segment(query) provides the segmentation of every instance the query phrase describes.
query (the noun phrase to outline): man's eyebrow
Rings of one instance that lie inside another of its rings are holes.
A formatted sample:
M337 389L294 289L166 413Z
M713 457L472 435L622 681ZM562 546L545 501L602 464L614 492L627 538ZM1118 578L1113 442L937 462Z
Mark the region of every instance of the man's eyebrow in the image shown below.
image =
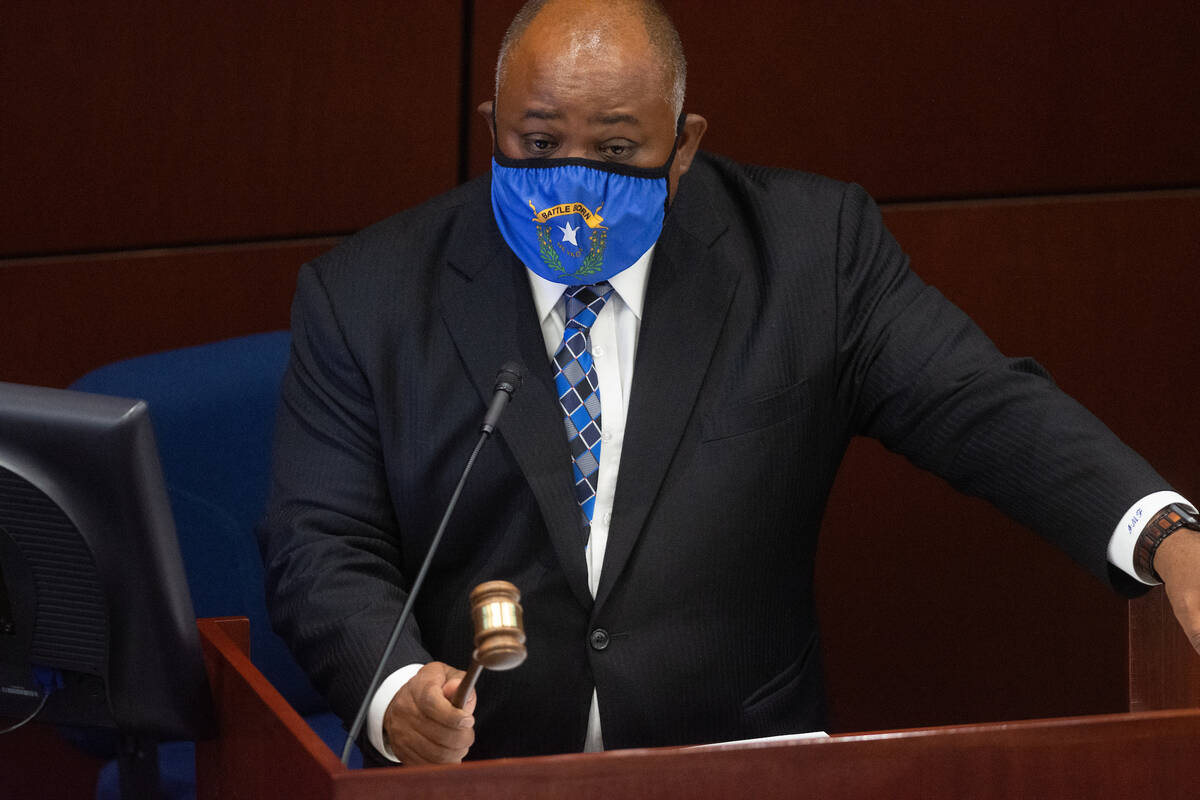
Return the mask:
M624 112L615 112L611 113L603 113L590 117L588 121L594 124L611 125L625 123L635 125L640 124L640 120L632 114ZM561 120L564 116L560 111L549 109L530 108L523 112L522 116L523 120L531 119L553 121Z
M562 114L556 110L536 109L528 109L522 114L522 119L554 120L558 120L562 118Z
M626 123L636 125L640 122L637 117L629 113L615 112L616 113L600 114L592 117L589 121L605 125L613 125L622 123Z

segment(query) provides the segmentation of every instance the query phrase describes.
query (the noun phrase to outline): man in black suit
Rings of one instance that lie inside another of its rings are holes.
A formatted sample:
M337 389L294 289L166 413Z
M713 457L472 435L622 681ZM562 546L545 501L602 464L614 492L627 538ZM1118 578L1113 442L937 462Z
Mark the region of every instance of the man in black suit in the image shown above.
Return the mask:
M519 237L482 179L366 230L301 271L293 315L293 356L284 385L271 504L261 532L274 622L338 713L352 717L470 449L499 365L515 359L527 373L493 445L483 451L367 723L375 749L409 763L618 747L689 743L809 730L823 724L820 663L811 587L817 531L837 466L852 435L870 435L1041 532L1096 574L1127 591L1159 571L1189 632L1200 630L1193 611L1200 584L1196 535L1169 536L1155 557L1143 523L1178 498L1149 466L1052 384L1033 361L1005 359L967 317L915 276L862 190L814 176L738 165L697 151L707 123L697 115L679 116L685 67L673 27L654 3L559 0L522 9L503 45L495 103L482 107L496 135L496 176L545 164L550 182L572 169L662 182L670 209L650 248L610 274L586 345L603 409L597 474L580 495L571 471L588 457L569 446L555 365L578 309L534 256L518 259ZM530 658L519 670L494 676L462 711L449 704L473 645L462 601L475 583L511 580L523 591ZM551 225L553 213L532 204L547 265L577 251L580 224Z

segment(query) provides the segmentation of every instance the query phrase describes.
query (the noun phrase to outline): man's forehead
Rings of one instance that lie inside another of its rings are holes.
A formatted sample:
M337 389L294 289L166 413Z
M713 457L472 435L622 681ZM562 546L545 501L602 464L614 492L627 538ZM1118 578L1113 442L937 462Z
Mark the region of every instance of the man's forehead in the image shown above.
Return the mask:
M610 53L592 58L575 56L562 60L549 53L542 57L537 53L519 55L505 75L500 87L500 94L511 109L525 119L555 120L568 115L586 117L589 122L600 124L635 124L646 121L646 114L656 115L649 109L662 103L664 113L670 113L666 83L660 70L642 52L632 57Z
M639 46L624 40L615 40L611 46L578 48L558 43L535 40L518 48L511 56L511 66L544 79L573 74L586 77L589 83L625 80L659 78L662 68L655 58L655 52L648 46Z
M508 56L510 70L515 67L538 73L541 80L572 73L586 73L595 81L609 81L654 78L663 76L663 66L644 25L634 19L615 20L610 16L579 19L542 12L530 25L513 47Z

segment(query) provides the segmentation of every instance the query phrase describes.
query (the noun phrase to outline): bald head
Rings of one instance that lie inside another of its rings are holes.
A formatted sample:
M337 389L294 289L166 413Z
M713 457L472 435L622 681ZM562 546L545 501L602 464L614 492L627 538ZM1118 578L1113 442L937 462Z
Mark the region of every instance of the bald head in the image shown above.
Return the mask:
M686 62L678 34L672 22L657 0L529 0L516 14L502 41L496 69L495 95L499 97L512 55L520 49L529 29L536 26L542 36L553 37L562 44L562 55L570 60L601 56L603 49L620 46L644 49L661 84L664 97L677 117L681 112L686 88Z
M657 3L650 0L537 0L524 6L507 34L498 67L495 100L483 103L479 109L490 125L497 155L511 159L584 159L653 170L668 165L668 195L673 198L681 177L689 170L708 123L698 114L680 115L683 99L684 65L675 30Z

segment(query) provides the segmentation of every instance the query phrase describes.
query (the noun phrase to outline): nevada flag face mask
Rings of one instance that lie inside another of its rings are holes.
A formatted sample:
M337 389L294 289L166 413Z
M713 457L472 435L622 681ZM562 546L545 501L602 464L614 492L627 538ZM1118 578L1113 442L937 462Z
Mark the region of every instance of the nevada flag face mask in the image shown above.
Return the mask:
M668 197L668 174L675 155L675 146L665 165L655 169L580 158L548 158L510 159L495 149L493 158L491 192L494 217L506 242L528 268L548 280L568 285L592 284L606 280L635 263L655 242L661 233Z

